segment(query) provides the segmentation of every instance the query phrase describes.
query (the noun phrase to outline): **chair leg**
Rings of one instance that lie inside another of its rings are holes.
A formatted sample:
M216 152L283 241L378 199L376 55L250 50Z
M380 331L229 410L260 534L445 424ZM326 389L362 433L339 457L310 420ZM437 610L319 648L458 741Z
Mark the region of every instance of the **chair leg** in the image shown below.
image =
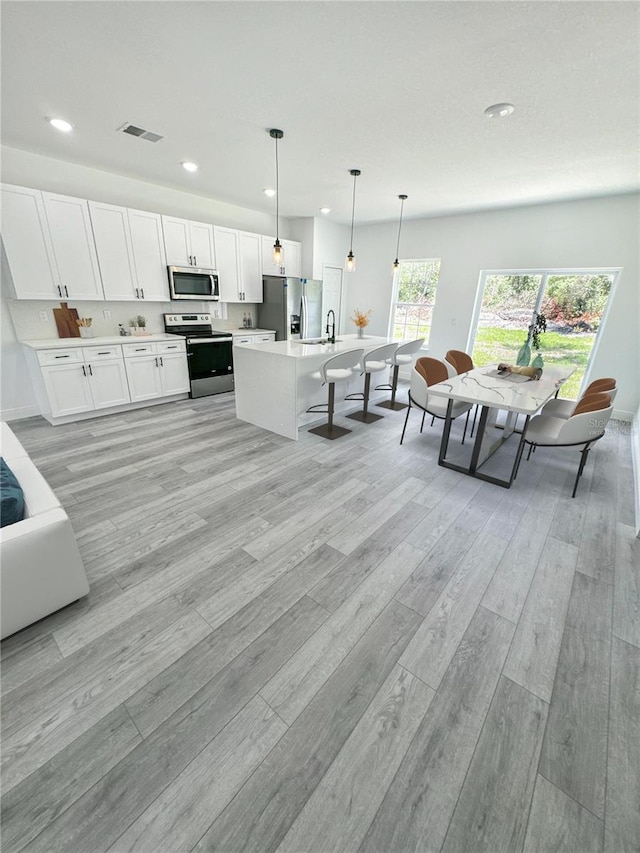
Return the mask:
M309 429L309 432L331 440L338 438L350 433L352 431L343 427L334 425L333 421L335 404L335 383L331 381L328 385L327 421L319 426Z
M401 436L400 443L402 445L406 429L411 408L411 399L409 399L409 405L408 405L404 424Z
M391 385L376 386L376 390L381 390L389 387L391 391L391 398L376 404L376 406L390 409L394 411L398 411L406 408L406 404L402 403L396 402L397 387L399 374L399 365L394 365L392 371Z
M332 429L333 425L333 419L335 403L335 383L331 382L328 389L328 417L327 421L329 429Z
M420 432L422 433L423 431L424 423L426 412L423 412L423 414L421 422Z
M470 437L473 438L476 425L476 421L478 412L478 407L476 404L474 412L474 416L471 430Z
M572 498L575 498L580 477L581 477L585 466L590 447L587 443L583 449L581 454L581 458L576 478L573 489Z
M529 448L529 450L527 456L527 461L529 460L534 447L533 443L530 443Z
M369 424L381 419L383 416L371 413L368 410L369 398L370 394L371 374L370 372L366 372L362 397L363 401L363 407L361 411L346 416L349 417L348 418Z
M433 426L435 422L435 416L432 416L431 426Z
M516 456L516 460L513 477L514 481L516 479L519 469L524 450L525 441L521 439L517 452Z
M470 410L468 410L467 413L464 427L462 440L461 444L464 445L469 420Z

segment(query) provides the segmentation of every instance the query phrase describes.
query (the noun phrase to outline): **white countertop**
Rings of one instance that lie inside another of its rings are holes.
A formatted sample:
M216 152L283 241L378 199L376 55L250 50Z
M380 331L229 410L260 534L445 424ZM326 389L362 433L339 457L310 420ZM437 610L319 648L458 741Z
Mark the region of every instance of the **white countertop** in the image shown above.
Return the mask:
M250 328L228 329L219 328L214 330L215 332L231 334L231 335L240 337L248 335L259 334L275 334L274 330L259 328Z
M98 336L91 338L84 338L80 337L21 341L22 344L36 350L47 349L57 349L66 347L125 344L134 344L144 342L175 341L178 336L162 333L156 333L147 335L123 336L119 335L107 336Z
M326 359L332 355L359 349L369 350L393 342L390 338L374 336L365 336L361 338L354 334L349 335L339 335L335 344L306 344L300 341L278 341L243 345L243 351L250 351L254 348L262 354L272 354L297 359L306 359L321 356Z

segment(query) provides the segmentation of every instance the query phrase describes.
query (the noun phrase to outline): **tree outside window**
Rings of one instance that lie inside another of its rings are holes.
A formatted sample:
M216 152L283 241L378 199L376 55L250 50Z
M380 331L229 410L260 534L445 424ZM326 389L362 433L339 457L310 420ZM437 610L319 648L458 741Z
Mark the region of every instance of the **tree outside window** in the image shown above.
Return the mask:
M428 345L433 309L435 303L441 263L440 259L425 259L401 261L396 275L395 286L396 297L391 325L392 329L391 335L396 342L407 342L422 337Z

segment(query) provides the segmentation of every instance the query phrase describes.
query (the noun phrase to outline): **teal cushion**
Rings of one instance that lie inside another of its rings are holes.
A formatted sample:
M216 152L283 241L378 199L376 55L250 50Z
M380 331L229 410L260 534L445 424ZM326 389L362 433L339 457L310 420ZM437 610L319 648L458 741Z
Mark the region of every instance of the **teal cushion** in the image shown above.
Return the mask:
M0 458L0 527L7 526L23 519L24 515L24 495L19 483L15 476L3 458Z

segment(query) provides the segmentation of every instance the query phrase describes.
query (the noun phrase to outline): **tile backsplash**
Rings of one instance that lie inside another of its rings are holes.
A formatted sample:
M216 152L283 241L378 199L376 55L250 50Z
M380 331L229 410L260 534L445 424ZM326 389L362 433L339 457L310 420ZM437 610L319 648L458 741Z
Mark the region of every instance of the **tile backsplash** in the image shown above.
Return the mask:
M120 323L126 328L139 313L146 317L148 331L155 333L164 332L163 313L209 313L213 315L213 326L222 329L242 328L243 314L251 314L252 324L256 325L256 312L254 306L232 303L175 302L157 303L84 301L68 299L68 307L77 309L80 317L92 318L92 326L96 336L118 335ZM8 304L17 339L25 341L33 340L59 339L53 315L53 308L59 307L58 303L48 301L12 300Z

